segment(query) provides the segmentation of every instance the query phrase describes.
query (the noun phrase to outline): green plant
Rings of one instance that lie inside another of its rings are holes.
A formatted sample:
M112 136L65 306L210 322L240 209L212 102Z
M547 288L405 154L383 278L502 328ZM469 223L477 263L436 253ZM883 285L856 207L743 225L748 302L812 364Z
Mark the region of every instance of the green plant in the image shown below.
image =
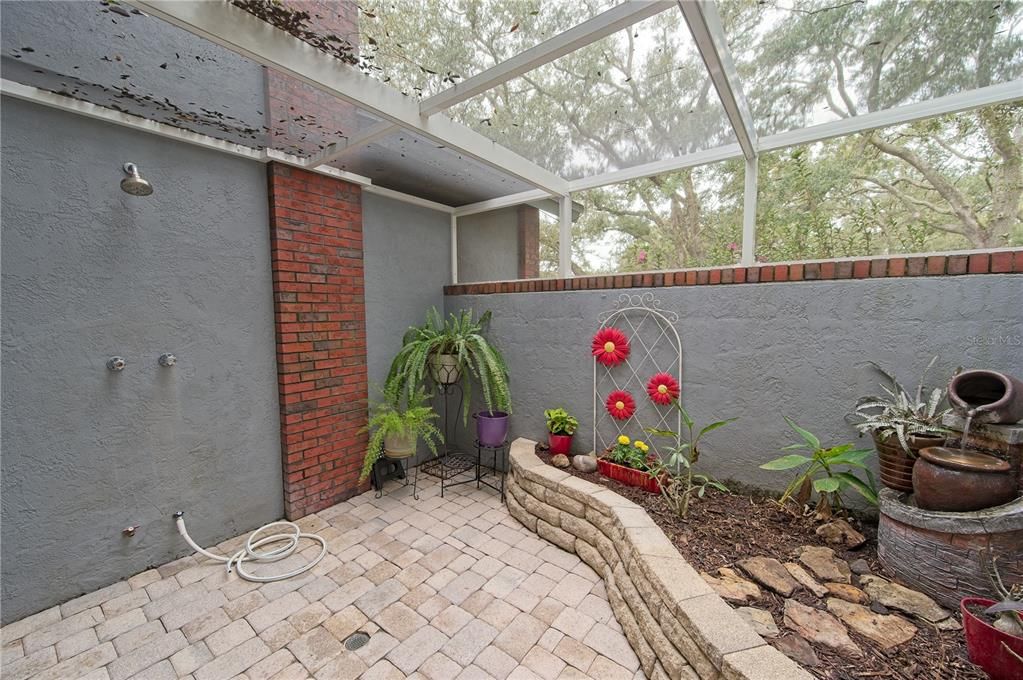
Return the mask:
M894 376L875 362L867 362L890 383L881 387L887 396L866 396L859 399L853 412L849 415L860 434L873 434L882 440L894 437L907 454L914 455L909 443L909 437L916 435L942 435L950 431L941 425L942 418L950 409L939 410L939 406L946 400L947 388L934 388L925 401L924 396L926 388L924 383L927 373L939 359L936 355L926 367L914 395L910 395Z
M1023 637L1023 583L1017 583L1007 587L1002 578L997 565L998 557L993 555L990 548L982 553L982 564L987 572L993 588L1001 599L1001 601L987 608L984 613L995 617L994 627L1008 634Z
M437 452L437 442L443 442L443 436L433 423L439 416L431 406L427 405L427 394L420 388L408 396L395 383L388 383L384 388L381 399L371 405L371 416L366 426L361 430L371 432L360 476L360 481L368 477L375 463L383 453L385 438L396 437L406 441L411 440L413 445L421 439L435 456ZM402 401L407 401L403 409Z
M877 488L872 474L863 461L873 453L873 449L855 449L853 444L824 448L816 436L799 426L786 416L785 421L802 438L802 442L784 447L783 450L806 449L812 452L810 456L789 454L761 465L761 469L777 471L802 468L786 489L779 501L783 504L798 491L797 499L801 505L809 501L812 491L816 491L819 497L817 511L828 517L834 509L842 507L841 494L851 488L857 492L873 505L877 505ZM868 481L863 481L850 471L836 469L842 467L863 469Z
M488 311L474 321L471 310L462 310L443 320L436 308L430 308L424 325L410 327L403 337L402 347L392 362L387 383L394 383L410 397L424 384L431 358L436 355L452 355L462 376L466 373L479 382L487 409L510 412L511 408L507 366L501 353L483 335L493 314ZM466 380L462 421L467 422L472 398L472 380Z
M605 458L613 463L641 471L647 471L649 467L648 457L649 453L649 446L641 440L631 441L627 435L619 435L615 446L606 454Z
M566 435L570 436L574 434L578 428L578 420L562 408L550 409L544 411L548 431L552 434L559 435Z
M659 458L651 464L650 473L658 480L663 498L678 516L686 518L694 490L698 498L703 498L708 487L728 493L727 487L709 476L695 472L693 468L700 459L700 441L704 435L738 419L734 418L713 422L697 431L695 422L677 399L672 403L679 411L687 431L684 441L682 435L669 430L647 429L653 435L671 438L675 443L668 452L666 461Z

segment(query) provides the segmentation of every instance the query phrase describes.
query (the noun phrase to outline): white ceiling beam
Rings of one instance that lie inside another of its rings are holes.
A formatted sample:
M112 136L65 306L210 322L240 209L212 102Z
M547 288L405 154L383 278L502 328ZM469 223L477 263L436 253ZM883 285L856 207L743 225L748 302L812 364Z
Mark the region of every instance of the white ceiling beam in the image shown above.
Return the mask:
M732 144L657 161L570 181L569 186L571 192L576 192L680 170L742 157L743 153L738 144Z
M451 87L422 101L420 105L421 114L429 116L444 110L566 55L607 36L666 10L674 5L673 0L630 0L608 10Z
M132 6L298 80L400 126L546 191L561 193L568 189L566 180L472 130L441 115L421 117L418 104L391 87L364 74L335 58L271 25L248 12L224 2L161 0L125 0Z
M553 194L539 190L530 190L461 206L456 208L454 214L460 217L527 203L551 197Z
M363 131L335 143L330 144L324 149L308 159L307 164L311 167L336 161L386 136L399 127L389 121L380 121L372 125Z
M812 143L866 131L974 109L1023 99L1023 78L1013 81L945 96L921 102L873 112L763 137L759 141L758 149L763 152Z
M757 136L751 111L741 87L715 3L707 0L678 0L678 4L689 27L697 48L708 70L710 77L745 157L750 160L756 157L757 147Z

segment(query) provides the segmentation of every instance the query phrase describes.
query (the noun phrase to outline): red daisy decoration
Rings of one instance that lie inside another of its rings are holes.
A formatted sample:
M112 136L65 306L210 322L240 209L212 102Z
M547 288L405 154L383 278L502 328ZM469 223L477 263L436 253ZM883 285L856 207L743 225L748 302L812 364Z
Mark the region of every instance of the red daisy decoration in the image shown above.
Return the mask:
M633 398L629 392L622 390L617 390L610 393L606 401L606 407L610 415L614 418L620 420L626 420L634 414L636 406Z
M656 374L648 381L646 389L651 400L656 404L665 406L670 405L673 400L678 398L680 392L680 388L678 383L673 376L667 373L662 372Z
M629 356L630 348L627 336L620 330L614 327L607 327L599 330L592 339L592 353L596 360L605 366L612 367L621 363Z

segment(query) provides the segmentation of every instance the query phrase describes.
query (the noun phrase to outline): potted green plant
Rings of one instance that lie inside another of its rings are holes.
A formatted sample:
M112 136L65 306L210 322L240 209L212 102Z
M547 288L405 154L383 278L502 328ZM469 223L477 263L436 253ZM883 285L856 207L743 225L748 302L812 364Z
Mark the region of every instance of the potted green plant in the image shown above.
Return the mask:
M988 554L986 562L993 587L1001 599L1000 603L987 598L973 597L962 598L960 607L969 658L986 672L992 680L1012 680L1020 677L1023 672L1023 582L1006 587L998 571L997 559Z
M544 410L544 414L549 436L549 449L551 454L569 454L573 437L578 427L578 420L562 408Z
M947 398L946 388L934 388L924 400L926 374L937 361L937 355L929 363L914 394L910 394L892 374L874 362L868 362L889 383L880 385L885 396L867 396L859 399L853 412L849 415L858 431L873 437L878 455L881 483L890 488L904 492L912 492L912 470L919 451L923 448L942 445L949 430L941 425L943 416L949 412L949 408L940 408Z
M506 439L510 406L510 395L507 366L500 351L483 336L493 314L489 310L475 320L471 310L461 310L444 320L435 308L430 308L424 325L410 327L403 338L402 347L392 362L388 379L410 396L423 385L428 375L436 384L451 384L459 382L464 386L463 422L467 422L472 398L472 382L479 382L486 410L476 414L478 438L483 445L499 445Z
M364 430L371 432L361 471L360 481L367 478L381 455L394 460L401 460L416 455L418 441L422 440L433 454L437 455L437 443L443 441L443 436L433 423L439 416L427 402L427 395L421 388L408 395L398 388L397 384L389 383L385 388L381 399L371 405L371 416Z

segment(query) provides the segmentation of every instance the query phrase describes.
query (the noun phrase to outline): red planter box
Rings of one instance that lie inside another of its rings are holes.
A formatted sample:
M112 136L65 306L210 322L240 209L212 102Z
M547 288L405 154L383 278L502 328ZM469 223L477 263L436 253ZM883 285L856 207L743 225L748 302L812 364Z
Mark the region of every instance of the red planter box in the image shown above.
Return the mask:
M647 472L637 470L613 463L603 458L598 458L598 470L605 476L629 486L638 487L648 492L659 494L661 490L657 480L651 477Z
M988 607L996 602L987 598L968 597L962 599L960 607L970 661L979 666L988 674L991 680L1013 680L1021 677L1019 673L1023 665L1009 653L1010 650L1018 655L1023 655L1023 638L1012 636L994 627L970 611L969 606Z

